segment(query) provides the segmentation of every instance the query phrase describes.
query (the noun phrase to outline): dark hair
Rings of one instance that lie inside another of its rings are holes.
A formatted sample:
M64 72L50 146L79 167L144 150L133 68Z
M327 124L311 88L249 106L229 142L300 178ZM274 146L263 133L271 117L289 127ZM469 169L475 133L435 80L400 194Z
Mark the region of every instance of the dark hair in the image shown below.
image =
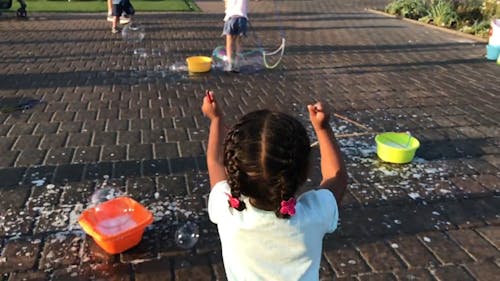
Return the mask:
M228 182L233 197L238 198L242 195L249 196L258 208L275 211L276 215L281 218L286 218L290 216L279 213L281 201L294 197L299 186L306 181L310 150L310 142L304 126L296 119L288 114L266 110L259 110L244 115L234 127L227 134L224 145L224 162L228 175ZM240 211L247 208L242 200L238 210Z

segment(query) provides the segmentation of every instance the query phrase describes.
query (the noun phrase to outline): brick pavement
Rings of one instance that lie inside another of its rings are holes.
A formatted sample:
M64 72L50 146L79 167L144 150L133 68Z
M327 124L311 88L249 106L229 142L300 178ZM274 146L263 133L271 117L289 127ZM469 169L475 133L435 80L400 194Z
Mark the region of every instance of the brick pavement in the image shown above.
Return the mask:
M352 182L341 211L341 224L338 231L326 238L321 273L321 280L491 280L500 274L499 172L500 130L498 66L484 59L484 45L461 37L368 12L364 8L382 8L386 0L326 1L262 1L251 1L252 28L247 45L273 48L279 43L280 31L285 31L287 42L286 54L278 70L233 75L213 71L206 75L192 76L169 70L169 66L195 54L210 54L214 47L224 42L220 36L223 4L219 1L198 1L203 13L166 13L138 14L137 19L147 30L146 38L141 44L128 44L112 33L102 14L33 14L29 21L18 21L5 14L0 17L0 104L3 109L29 99L42 99L44 103L22 112L0 113L0 280L225 280L216 228L207 219L205 208L208 185L204 155L208 124L200 113L199 106L204 89L214 89L223 100L230 122L250 110L267 107L288 111L304 120L304 104L316 98L330 102L338 114L356 122L336 118L332 123L340 136L352 133L365 133L361 136L340 138ZM139 246L119 255L106 255L76 224L77 215L89 204L89 197L105 183L141 201L154 212L155 220ZM414 162L401 166L381 163L374 154L373 131L410 131L423 143ZM173 242L174 231L187 220L196 222L200 228L200 239L194 248L184 251ZM142 59L131 53L141 46L151 55ZM308 184L317 183L319 174L314 171Z

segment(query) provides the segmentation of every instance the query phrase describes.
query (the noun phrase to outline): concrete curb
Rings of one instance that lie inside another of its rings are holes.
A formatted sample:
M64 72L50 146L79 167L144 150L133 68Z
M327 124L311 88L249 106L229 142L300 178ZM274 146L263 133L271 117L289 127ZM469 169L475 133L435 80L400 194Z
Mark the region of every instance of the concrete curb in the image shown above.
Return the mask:
M420 25L437 30L443 31L452 34L473 40L482 43L488 43L488 40L483 38L468 34L458 31L429 24L410 19L392 15L381 11L368 8L365 9L365 10L372 13L382 15L384 16L402 20L408 22Z

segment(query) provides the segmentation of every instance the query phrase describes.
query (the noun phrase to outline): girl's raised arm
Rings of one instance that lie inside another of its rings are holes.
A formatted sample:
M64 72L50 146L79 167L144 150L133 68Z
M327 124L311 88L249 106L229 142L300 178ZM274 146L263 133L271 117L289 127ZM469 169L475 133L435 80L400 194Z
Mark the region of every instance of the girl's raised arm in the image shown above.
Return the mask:
M213 92L207 91L203 99L202 111L205 116L211 120L210 125L207 149L207 165L211 188L217 183L228 178L227 177L223 162L223 134L224 128L222 115L214 96Z
M319 188L325 188L332 191L338 204L340 204L347 186L347 178L348 180L345 164L343 158L331 127L329 124L329 113L323 108L322 104L318 102L307 106L312 124L318 139L321 160L321 166L322 180Z

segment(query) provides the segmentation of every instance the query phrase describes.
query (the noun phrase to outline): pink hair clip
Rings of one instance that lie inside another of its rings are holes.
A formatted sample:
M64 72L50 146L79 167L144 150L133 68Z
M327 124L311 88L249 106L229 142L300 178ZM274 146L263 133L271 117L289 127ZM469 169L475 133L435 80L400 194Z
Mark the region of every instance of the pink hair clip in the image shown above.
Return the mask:
M240 204L241 203L239 199L234 197L230 194L228 193L224 193L228 196L229 199L229 203L230 207L235 208L235 209L239 208Z
M296 201L294 197L291 197L289 200L285 201L286 200L281 201L281 204L280 213L284 215L288 215L293 216L295 213L295 209Z

